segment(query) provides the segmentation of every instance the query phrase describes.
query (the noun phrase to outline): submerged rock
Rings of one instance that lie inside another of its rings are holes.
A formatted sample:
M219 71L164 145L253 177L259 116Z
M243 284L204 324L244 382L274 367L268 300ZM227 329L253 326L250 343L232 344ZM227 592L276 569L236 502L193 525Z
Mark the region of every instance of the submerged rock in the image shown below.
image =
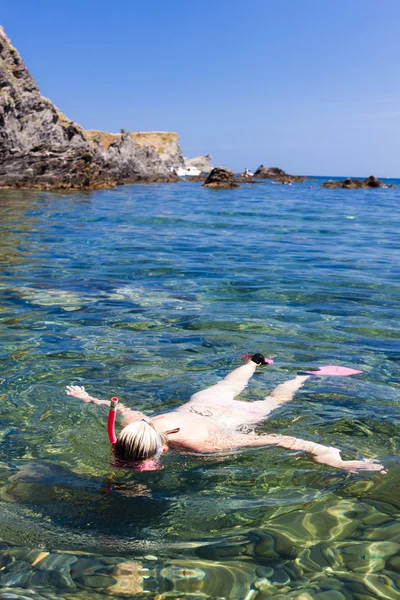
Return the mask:
M315 599L313 600L347 600L346 596L341 592L335 589L331 589L329 590L325 590L321 593L317 593L313 598Z
M347 189L368 188L393 188L397 187L393 184L385 184L380 180L372 175L364 180L347 178L341 181L335 180L329 180L323 183L321 187L334 189L339 188Z
M272 179L276 182L283 183L302 182L307 178L304 176L296 176L287 174L286 172L279 168L273 167L265 167L262 165L260 165L254 174L254 178L268 179Z
M290 577L287 572L283 569L276 569L271 579L274 584L278 586L283 586L289 584L291 580Z
M35 590L28 589L16 587L0 587L0 598L3 600L48 600L54 596L50 596L47 592L45 595L37 594L39 593ZM59 597L56 597L61 600L63 600Z
M85 132L82 127L69 119L49 100L42 95L19 54L5 34L4 29L0 27L0 187L13 188L46 189L93 189L112 186L129 181L177 181L152 146L143 147L135 142L131 135L117 135L107 148L101 145L96 137Z
M215 167L211 172L207 178L203 185L204 187L215 188L235 188L240 187L236 180L234 172L230 170L223 167Z

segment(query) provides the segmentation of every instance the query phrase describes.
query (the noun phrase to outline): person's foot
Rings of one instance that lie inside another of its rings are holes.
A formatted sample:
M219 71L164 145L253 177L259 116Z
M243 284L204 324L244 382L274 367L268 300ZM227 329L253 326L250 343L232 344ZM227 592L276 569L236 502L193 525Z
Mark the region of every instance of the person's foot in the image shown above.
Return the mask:
M266 361L265 357L260 353L256 353L251 356L251 360L258 365L265 364L267 364Z
M263 365L267 364L268 365L273 364L273 360L269 358L265 358L261 353L256 353L252 355L248 354L243 354L242 356L245 362L251 361L258 365Z

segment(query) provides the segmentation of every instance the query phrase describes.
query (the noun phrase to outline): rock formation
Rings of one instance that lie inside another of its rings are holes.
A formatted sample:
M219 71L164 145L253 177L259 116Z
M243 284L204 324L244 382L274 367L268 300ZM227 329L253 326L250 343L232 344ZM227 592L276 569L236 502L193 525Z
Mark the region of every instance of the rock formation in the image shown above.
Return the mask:
M254 174L248 171L250 170L246 169L245 171L237 175L236 179L238 183L255 184L265 184L265 182L263 182L258 179L257 180L254 178Z
M0 26L0 187L43 189L82 189L112 186L125 181L165 181L176 180L156 151L150 147L144 148L137 144L130 135L120 135L111 140L106 148L101 146L101 141L89 135L78 125L70 120L47 99L43 97L17 51L11 44L3 30Z
M154 149L158 154L163 162L169 167L175 167L184 166L184 158L179 145L179 137L177 133L171 132L132 132L131 135L135 143L145 148L149 147Z
M207 174L211 172L214 168L211 164L212 157L209 155L206 155L193 158L184 158L184 168L193 167L199 169L202 173Z
M0 30L0 186L21 187L52 188L56 183L58 187L89 187L96 181L99 185L113 182L100 178L101 160L90 148L80 127L66 118L51 102L42 96L18 53L9 41L1 27Z
M367 179L363 180L347 178L341 181L335 180L328 180L327 182L323 183L321 187L328 188L342 188L346 189L369 188L393 188L397 187L393 184L387 185L375 177L371 175Z
M290 175L286 173L281 169L274 167L265 167L261 164L260 167L256 170L254 174L254 178L269 179L282 183L302 182L307 178L304 176L298 176Z
M235 188L240 187L236 180L234 172L228 169L221 167L215 167L211 172L203 184L204 187L215 188Z
M159 154L152 146L140 145L136 144L132 133L119 134L112 134L104 132L90 130L85 132L86 137L94 151L101 156L103 161L104 169L109 175L119 183L125 183L173 181L178 181L178 177L172 174L165 163L161 159Z

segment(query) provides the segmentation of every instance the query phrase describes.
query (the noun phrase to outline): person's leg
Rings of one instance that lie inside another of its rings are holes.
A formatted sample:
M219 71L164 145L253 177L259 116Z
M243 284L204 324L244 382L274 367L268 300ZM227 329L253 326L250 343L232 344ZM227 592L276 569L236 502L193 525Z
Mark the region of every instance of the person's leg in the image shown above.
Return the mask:
M298 376L279 385L270 393L269 398L273 398L274 401L280 404L287 402L292 400L295 394L310 376L306 375L298 375Z
M254 373L257 366L251 359L248 363L236 369L230 373L222 380L210 387L195 393L190 399L190 404L195 403L208 404L214 402L227 402L231 401L244 390L247 385L249 380Z
M298 376L279 385L263 400L253 402L247 409L257 416L259 421L266 419L270 413L276 409L282 404L292 400L296 391L300 388L309 377L310 376Z

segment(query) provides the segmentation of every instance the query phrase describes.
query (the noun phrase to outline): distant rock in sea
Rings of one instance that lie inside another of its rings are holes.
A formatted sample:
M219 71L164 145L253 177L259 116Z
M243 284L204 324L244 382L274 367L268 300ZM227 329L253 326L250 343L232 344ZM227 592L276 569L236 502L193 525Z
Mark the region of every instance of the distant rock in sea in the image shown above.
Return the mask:
M155 135L161 145L160 133L152 132L153 139L147 145L136 137L151 134L101 134L93 136L68 118L49 100L42 96L34 80L16 50L0 26L0 187L40 189L89 189L112 186L126 182L177 181L176 177L170 173L166 159L152 145ZM183 160L178 144L170 137L164 148L166 153L175 151L174 161ZM107 143L102 142L107 137Z
M256 170L254 174L254 178L271 179L277 182L282 183L302 182L307 178L304 176L298 176L290 175L286 173L282 169L274 167L265 167L261 164L260 167Z
M234 172L230 170L223 167L215 167L208 176L206 180L203 184L203 187L216 188L235 188L240 187L236 180Z
M255 179L253 173L252 173L247 169L246 168L244 172L240 173L236 176L236 180L238 183L253 184L266 184L258 179Z
M197 169L202 173L207 174L211 172L214 168L211 164L212 157L209 155L206 155L193 158L184 158L184 168L187 169L193 167Z
M363 180L347 178L341 181L335 180L329 180L324 183L320 187L337 189L338 188L350 189L365 188L393 188L397 187L393 184L385 184L374 176L370 175L367 179Z

